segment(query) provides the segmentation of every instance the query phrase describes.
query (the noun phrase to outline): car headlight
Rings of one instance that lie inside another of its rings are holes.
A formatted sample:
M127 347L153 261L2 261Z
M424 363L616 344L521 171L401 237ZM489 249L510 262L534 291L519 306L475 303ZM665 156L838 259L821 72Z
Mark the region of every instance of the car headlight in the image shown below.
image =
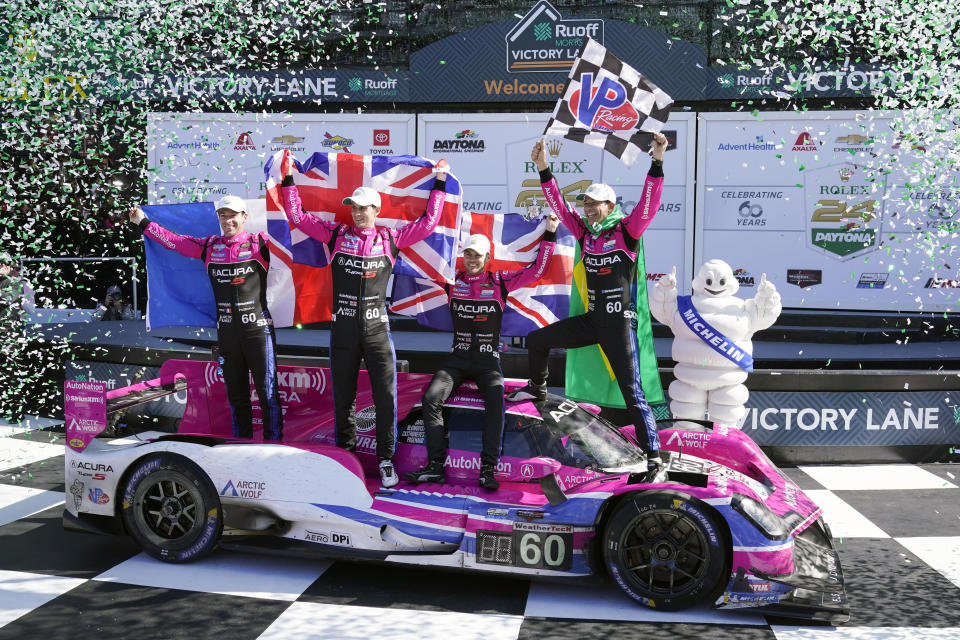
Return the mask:
M789 531L782 519L771 511L763 504L749 497L742 495L736 495L731 506L755 526L767 537L774 540L778 540L788 537Z

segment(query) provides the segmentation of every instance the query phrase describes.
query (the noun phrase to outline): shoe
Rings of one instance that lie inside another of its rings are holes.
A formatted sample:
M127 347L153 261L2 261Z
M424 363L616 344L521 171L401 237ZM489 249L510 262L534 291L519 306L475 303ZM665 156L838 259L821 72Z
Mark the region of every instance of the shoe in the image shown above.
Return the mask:
M404 480L414 483L445 483L446 480L445 473L444 461L432 461L418 471L410 472L404 474Z
M379 469L381 484L383 487L387 488L395 486L399 481L399 479L395 472L392 461L388 459L382 459L379 463Z
M522 401L526 400L539 401L545 400L547 395L546 388L546 384L535 385L531 380L527 385L511 393L507 396L507 400L512 401Z
M498 481L494 478L495 468L489 465L485 465L481 467L479 479L479 486L489 491L495 491L499 489L500 485Z
M649 483L660 483L666 481L667 477L666 470L663 465L663 462L658 451L648 455L647 462L647 470L644 482Z

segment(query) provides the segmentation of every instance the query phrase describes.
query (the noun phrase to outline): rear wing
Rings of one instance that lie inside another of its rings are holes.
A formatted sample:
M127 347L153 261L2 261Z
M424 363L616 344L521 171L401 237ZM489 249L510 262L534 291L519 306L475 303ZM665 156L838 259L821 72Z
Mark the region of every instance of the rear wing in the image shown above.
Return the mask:
M181 374L171 377L163 377L112 390L108 392L104 383L79 381L65 381L64 390L65 427L68 447L78 452L83 451L89 443L107 428L107 414L114 414L186 389L187 385L186 377Z

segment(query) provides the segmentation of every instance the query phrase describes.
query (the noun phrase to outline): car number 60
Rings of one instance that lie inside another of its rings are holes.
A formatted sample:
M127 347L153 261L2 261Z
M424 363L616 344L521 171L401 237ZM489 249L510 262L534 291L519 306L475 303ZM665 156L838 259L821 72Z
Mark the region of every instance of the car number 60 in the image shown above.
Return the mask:
M540 567L557 569L570 567L568 542L573 540L570 535L551 534L545 535L534 532L521 533L518 543L520 564L530 567Z

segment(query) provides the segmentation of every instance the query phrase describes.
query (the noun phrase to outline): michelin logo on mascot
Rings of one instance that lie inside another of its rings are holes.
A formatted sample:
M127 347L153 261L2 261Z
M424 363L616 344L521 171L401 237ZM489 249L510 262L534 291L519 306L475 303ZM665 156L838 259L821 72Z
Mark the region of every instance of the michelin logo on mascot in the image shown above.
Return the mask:
M752 367L752 337L755 332L768 328L775 322L782 309L780 295L763 273L754 298L746 300L735 297L740 285L729 264L716 258L702 265L693 281L693 296L679 296L676 285L676 268L661 277L651 293L650 308L652 316L673 331L672 357L676 362L674 369L675 380L669 386L670 408L674 418L707 419L733 426L738 425L746 413L745 404L750 394L744 384Z

